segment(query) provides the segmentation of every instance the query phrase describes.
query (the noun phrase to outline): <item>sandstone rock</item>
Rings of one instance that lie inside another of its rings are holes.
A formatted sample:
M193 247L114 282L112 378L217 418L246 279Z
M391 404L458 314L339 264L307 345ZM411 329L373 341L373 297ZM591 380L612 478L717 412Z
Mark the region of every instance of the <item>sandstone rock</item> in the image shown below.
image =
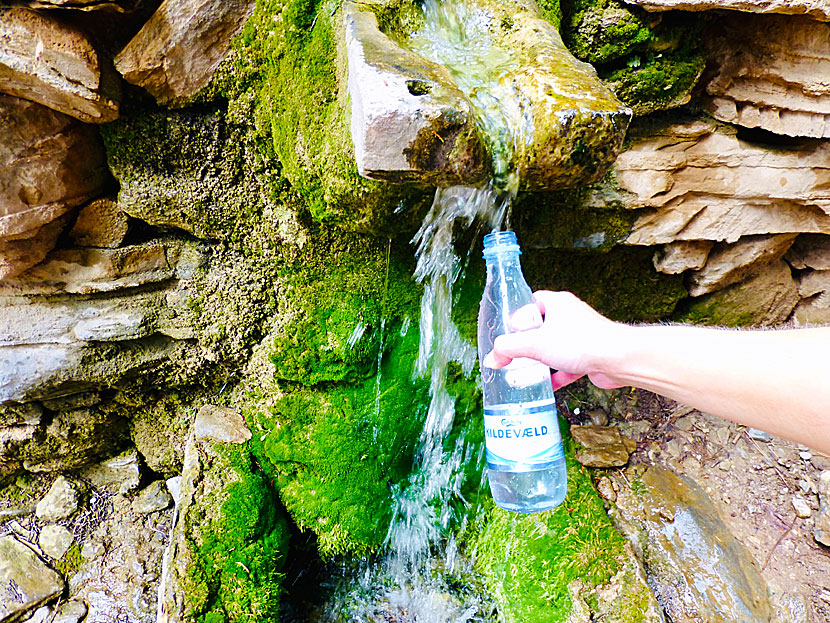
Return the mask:
M570 432L574 440L584 447L575 453L577 461L584 465L591 467L616 467L626 465L630 455L636 448L636 442L622 436L618 429L614 427L591 424L582 426L571 426Z
M804 498L798 496L794 496L791 501L793 507L796 513L796 516L800 518L808 518L812 515L812 510L807 502Z
M0 90L13 95L37 102L88 123L105 123L118 118L120 90L116 76L85 36L50 13L40 13L24 8L12 8L0 13Z
M0 94L0 242L3 246L0 263L0 271L7 275L11 273L7 266L12 263L17 266L13 272L21 272L19 267L38 263L53 244L63 225L56 224L48 228L43 227L100 193L109 176L101 141L95 129L36 103Z
M11 239L0 239L0 281L14 277L42 261L53 247L68 222L70 214L64 214L54 220L26 233L26 237L17 236Z
M651 466L641 475L629 468L625 479L613 473L609 474L617 486L616 506L609 511L617 526L633 543L645 566L649 584L672 621L706 621L710 623L731 623L735 621L769 621L771 612L767 585L744 546L731 534L719 515L715 506L700 486L671 472Z
M653 260L655 268L660 272L667 274L678 274L688 270L696 270L703 267L714 242L709 240L692 240L690 241L680 241L664 245L661 251L656 252Z
M787 320L799 301L797 286L786 263L780 260L765 267L756 275L742 282L703 296L691 299L687 311L677 319L723 326L746 326L750 325L767 326L779 325Z
M132 12L141 4L141 0L27 0L26 5L32 8L43 9L63 8L67 9L85 11L101 11Z
M717 119L751 128L760 128L782 135L830 138L830 84L825 78L830 72L830 38L827 34L827 24L805 17L724 15L708 42L710 63L717 70L705 87L709 110ZM825 20L830 20L830 3L824 2Z
M780 259L789 248L796 236L794 233L768 236L746 236L732 244L719 243L710 253L705 267L690 274L688 288L690 296L699 296L741 281L751 274L757 273L762 266Z
M115 67L128 82L146 88L161 104L172 105L183 104L208 84L219 64L229 52L231 39L244 24L256 4L253 0L187 0L177 1L165 0L137 34L115 58Z
M174 267L181 246L173 242L165 244L159 240L117 249L75 248L54 250L42 263L0 285L0 295L21 293L34 294L90 294L111 291L161 282L174 278Z
M204 405L199 411L193 426L196 440L209 440L228 443L243 443L251 438L251 433L240 414L236 411L230 408L212 405Z
M76 485L61 475L54 482L45 496L38 503L36 509L36 515L42 522L56 522L68 518L78 510L80 501L80 494Z
M148 514L168 508L172 502L172 498L165 485L164 481L157 480L141 490L133 501L133 510L138 513L143 514Z
M665 244L680 240L711 240L733 242L746 235L778 233L830 233L830 202L824 189L825 180L830 176L830 143L805 140L797 141L789 148L778 146L774 151L740 140L733 129L715 123L693 121L668 125L646 122L632 129L629 136L633 145L617 158L614 167L619 184L625 192L617 195L617 202L628 208L649 208L636 222L627 240L627 244L646 245ZM593 200L605 205L608 201L607 190L600 185L596 191L596 199L588 198L588 206ZM642 173L655 171L660 173L656 181Z
M28 613L61 594L64 588L63 582L59 575L36 556L34 552L11 536L0 537L0 597L0 621L13 621L22 619Z
M830 291L825 291L820 294L810 298L801 300L794 309L792 317L794 325L798 326L819 325L830 324ZM830 271L821 271L826 273Z
M110 199L99 199L91 202L81 209L69 235L73 242L79 246L116 248L121 245L128 230L128 224L127 215L119 209L116 202Z
M43 553L57 560L61 559L69 548L74 540L74 535L70 530L63 526L55 524L49 524L42 528L39 535L38 543Z
M132 448L116 456L87 467L80 471L80 476L89 481L92 486L98 489L104 489L113 493L127 494L138 487L141 475L137 450Z
M406 51L378 31L374 15L356 5L346 5L346 43L349 59L352 135L360 172L368 177L391 180L421 179L426 183L475 183L490 172L485 168L466 97L474 100L474 93L459 80L455 84L431 49L434 33L425 30L423 36L411 36L405 44L415 52ZM602 176L619 149L632 114L599 79L593 67L574 58L564 45L557 30L530 6L483 3L478 6L487 22L512 24L510 29L489 28L481 37L493 36L495 48L509 51L514 57L502 63L510 68L488 89L510 94L523 103L522 111L513 113L533 120L521 125L528 135L517 140L515 160L521 185L528 190L566 188L591 182Z
M830 270L830 236L810 234L806 234L798 237L784 258L793 268L801 270L809 268L824 271Z
M753 13L777 13L791 15L809 15L817 20L830 21L830 4L825 0L631 0L630 3L641 7L649 11L679 10L684 11L702 11L726 9L730 10ZM748 17L741 15L741 19Z

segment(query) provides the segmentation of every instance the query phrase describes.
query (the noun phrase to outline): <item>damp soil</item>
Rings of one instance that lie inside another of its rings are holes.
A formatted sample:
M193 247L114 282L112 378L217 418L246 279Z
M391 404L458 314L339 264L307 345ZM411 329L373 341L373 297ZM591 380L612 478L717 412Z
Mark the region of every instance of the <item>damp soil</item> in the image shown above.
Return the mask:
M780 621L787 623L822 623L830 621L830 549L814 540L813 531L818 510L817 486L821 472L830 469L830 456L778 437L764 435L740 425L706 414L643 390L628 388L616 390L599 390L585 380L557 392L560 411L572 424L599 423L604 419L639 443L628 464L656 465L691 479L706 491L731 533L743 544L767 583ZM798 517L793 501L798 498L810 508L810 517Z

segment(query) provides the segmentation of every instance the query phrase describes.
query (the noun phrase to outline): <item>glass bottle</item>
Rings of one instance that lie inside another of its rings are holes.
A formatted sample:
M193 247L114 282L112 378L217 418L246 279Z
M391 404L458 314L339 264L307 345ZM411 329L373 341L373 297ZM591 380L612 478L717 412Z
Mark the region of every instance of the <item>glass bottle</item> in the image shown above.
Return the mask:
M494 501L505 510L528 513L551 509L563 501L567 488L567 476L554 396L550 379L550 369L542 363L528 358L516 358L504 368L495 371L480 364L483 389L485 438L489 482ZM509 320L512 314L522 307L533 304L532 293L523 276L519 259L521 251L513 231L498 231L484 237L484 256L486 263L487 277L478 317L478 350L480 363L492 349L495 337L512 331ZM534 305L526 311L540 313ZM540 314L536 320L540 326L542 319Z

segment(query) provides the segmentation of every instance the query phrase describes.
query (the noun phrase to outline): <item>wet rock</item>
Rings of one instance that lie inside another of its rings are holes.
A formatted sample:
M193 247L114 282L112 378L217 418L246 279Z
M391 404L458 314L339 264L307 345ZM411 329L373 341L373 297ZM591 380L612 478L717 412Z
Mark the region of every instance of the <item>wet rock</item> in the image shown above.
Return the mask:
M823 77L830 74L830 40L827 36L827 24L805 17L770 15L733 15L725 15L708 41L710 64L716 71L704 88L708 96L708 109L716 119L752 128L760 128L778 134L830 139L830 108L826 103L830 93L830 86ZM823 19L830 20L830 5L825 3Z
M74 536L72 532L64 526L53 524L49 524L42 528L39 535L38 543L43 553L52 558L58 560L62 558L71 545L74 540Z
M191 0L177 1L165 0L135 36L115 58L115 67L128 82L142 87L152 94L158 102L167 105L183 104L208 84L219 64L228 53L232 39L247 20L256 3L251 0Z
M238 411L225 407L210 405L204 405L198 412L194 425L194 432L196 440L207 440L230 443L243 443L251 438L251 433Z
M589 65L571 56L554 25L540 17L531 5L509 5L483 2L479 7L491 23L510 23L510 28L489 30L497 47L512 52L516 68L506 70L499 83L524 103L524 113L533 118L524 145L520 145L515 156L521 185L528 190L555 189L590 183L602 176L619 149L632 112L622 105ZM380 179L418 179L418 171L425 171L425 182L430 183L431 167L446 170L450 179L463 173L471 184L487 173L478 169L481 156L474 137L469 134L469 105L456 104L454 113L449 107L459 100L441 69L411 53L404 52L376 29L374 16L359 8L352 9L346 21L350 73L353 67L364 67L361 74L352 73L349 78L352 106L353 138L362 174ZM424 117L418 104L424 98L430 110L441 109L434 121ZM401 98L409 104L403 114L396 112ZM470 168L453 171L453 160ZM417 70L426 66L433 68L429 75ZM438 98L430 104L433 85ZM461 153L461 161L455 158L454 149ZM391 137L396 143L387 143L383 136ZM390 129L389 119L394 120L394 130ZM384 83L392 84L388 92Z
M27 613L34 610L43 604L59 596L65 588L60 576L36 556L34 552L11 536L0 537L0 601L0 621L13 621L23 619Z
M39 103L88 123L105 123L118 118L120 91L117 76L97 52L85 35L62 21L52 13L40 13L24 8L17 7L0 12L0 38L4 43L0 50L0 91Z
M581 426L571 426L570 433L574 440L584 447L576 452L576 460L583 465L591 467L615 467L627 464L630 455L636 448L636 442L622 436L619 430L615 427L601 426L592 424Z
M114 493L126 494L138 487L141 475L137 450L133 448L127 450L116 456L99 463L83 468L79 473L81 477L89 481L92 486L98 489L105 489Z
M75 223L69 233L70 239L78 246L115 248L121 245L128 230L128 224L127 215L118 208L117 204L113 199L104 199L94 200L80 209Z
M348 87L351 100L351 133L359 173L369 178L401 182L411 180L446 185L481 182L486 178L487 157L483 143L475 127L475 121L469 103L455 84L447 69L400 47L378 29L377 20L372 12L347 4L344 9L345 39L349 68Z
M690 274L688 282L689 295L697 296L722 289L731 284L740 282L750 275L758 272L760 268L781 258L789 248L796 237L795 233L773 235L744 237L732 244L719 243L712 249L703 268Z
M826 546L830 547L830 470L825 470L820 474L818 486L818 492L820 505L818 513L815 519L815 524L813 534L816 541Z
M699 11L725 9L753 13L778 13L790 15L809 15L818 20L825 21L830 20L830 7L822 0L632 0L631 4L639 6L649 11L681 10L686 11ZM740 15L740 19L746 19L752 16Z
M37 504L36 515L42 522L56 522L69 517L78 510L80 501L80 493L76 485L61 475L55 481L43 499Z
M661 604L674 622L732 623L736 621L769 621L771 614L767 585L751 558L739 541L731 534L721 519L716 508L703 490L691 481L659 468L651 467L638 475L638 470L629 469L626 478L632 485L631 489L621 477L611 475L619 489L615 506L609 512L619 527L631 540L644 562L649 583Z
M88 610L86 604L79 600L71 600L61 604L58 608L52 623L79 623L87 614Z
M801 141L789 148L782 146L773 151L738 139L734 128L697 119L691 122L670 124L662 122L633 126L629 134L632 145L617 158L614 167L620 186L627 192L616 195L618 200L624 207L648 209L636 221L627 239L627 244L646 245L666 244L679 240L708 240L734 242L746 235L812 232L830 234L830 206L822 186L824 175L816 175L816 171L830 171L830 146L827 142ZM601 185L593 191L597 202L605 205L609 199L600 197Z
M164 481L158 480L152 483L139 492L133 502L133 510L138 513L143 514L147 514L168 508L172 502L172 498L165 485Z
M667 274L678 274L688 270L702 269L715 242L707 240L692 240L690 241L680 241L664 245L661 251L656 252L654 258L654 266L660 272Z

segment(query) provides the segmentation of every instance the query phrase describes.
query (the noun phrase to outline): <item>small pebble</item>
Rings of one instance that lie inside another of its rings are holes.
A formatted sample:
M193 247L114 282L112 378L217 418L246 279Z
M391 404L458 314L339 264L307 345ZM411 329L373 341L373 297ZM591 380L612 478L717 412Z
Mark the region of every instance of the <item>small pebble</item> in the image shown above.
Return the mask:
M796 514L799 518L808 518L812 515L812 510L806 500L798 496L792 497L792 504L795 510Z
M748 428L747 433L752 440L767 442L771 440L771 436L770 434L755 428Z

